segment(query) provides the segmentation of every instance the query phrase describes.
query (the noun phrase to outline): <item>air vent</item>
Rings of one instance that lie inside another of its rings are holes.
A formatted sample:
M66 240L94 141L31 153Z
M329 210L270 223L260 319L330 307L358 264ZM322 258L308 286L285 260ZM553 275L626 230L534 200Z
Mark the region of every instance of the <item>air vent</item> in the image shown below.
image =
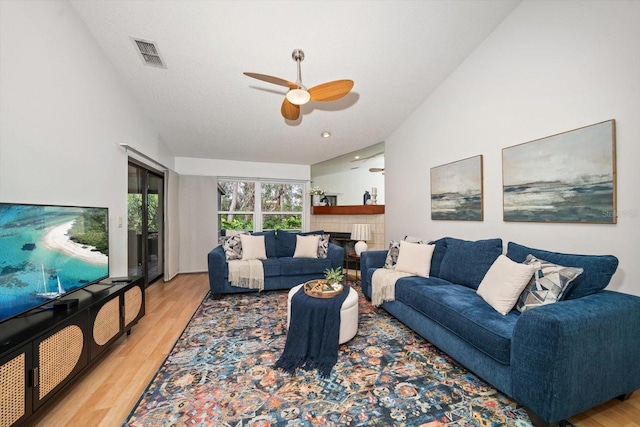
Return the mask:
M132 38L137 51L144 65L152 66L159 68L167 68L158 49L154 42L146 40L140 39Z

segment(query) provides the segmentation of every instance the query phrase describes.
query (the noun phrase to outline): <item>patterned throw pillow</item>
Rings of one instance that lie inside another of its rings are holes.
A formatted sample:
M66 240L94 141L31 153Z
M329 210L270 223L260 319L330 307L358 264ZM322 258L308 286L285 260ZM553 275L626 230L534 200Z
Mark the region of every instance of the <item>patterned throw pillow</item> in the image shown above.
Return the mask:
M562 266L543 260L539 259L529 254L523 263L535 266L535 271L532 278L522 293L517 304L517 309L521 312L543 305L554 303L560 300L569 287L570 284L583 272L583 268L567 267Z
M225 257L227 261L232 260L238 260L242 258L242 247L240 235L243 234L249 234L247 233L239 233L225 238L222 244L223 249L225 253Z
M397 262L397 259L399 254L400 242L392 240L390 243L388 252L385 261L384 268L389 269L394 269Z
M325 259L327 258L328 254L328 248L330 236L329 234L321 234L320 237L318 247L318 258Z

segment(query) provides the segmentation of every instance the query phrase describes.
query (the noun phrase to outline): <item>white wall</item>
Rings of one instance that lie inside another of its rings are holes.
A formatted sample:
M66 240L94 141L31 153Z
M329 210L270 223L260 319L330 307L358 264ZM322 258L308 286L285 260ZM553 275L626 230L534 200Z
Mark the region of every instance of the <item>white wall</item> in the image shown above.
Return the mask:
M66 1L0 1L0 201L45 204L104 206L110 209L110 271L113 276L127 275L127 236L126 229L127 207L127 154L118 144L124 142L172 167L173 157L159 138L156 130L140 110L76 12ZM117 228L117 217L123 217L123 228Z
M305 181L309 181L310 177L310 166L306 165L282 164L239 161L197 158L177 157L175 160L176 171L182 175L193 175L235 177L296 180Z
M353 170L349 170L313 177L312 186L318 186L324 189L330 194L336 194L338 197L338 205L359 205L363 204L363 196L365 191L372 192L372 187L376 187L378 193L377 200L377 204L381 205L385 204L385 176L379 172L374 173L369 172L369 168L375 167L384 168L384 157L380 156L368 161L365 166L361 166L357 169Z
M471 240L496 237L533 247L570 253L613 254L619 258L620 265L608 289L640 295L640 263L636 260L640 250L640 199L637 188L640 178L640 1L524 1L386 142L386 226L387 240L410 234L431 238L453 236ZM618 223L614 225L574 224L509 223L502 221L501 149L507 147L603 121L615 118L617 127L617 193ZM484 222L434 221L430 219L429 168L480 154L484 154Z

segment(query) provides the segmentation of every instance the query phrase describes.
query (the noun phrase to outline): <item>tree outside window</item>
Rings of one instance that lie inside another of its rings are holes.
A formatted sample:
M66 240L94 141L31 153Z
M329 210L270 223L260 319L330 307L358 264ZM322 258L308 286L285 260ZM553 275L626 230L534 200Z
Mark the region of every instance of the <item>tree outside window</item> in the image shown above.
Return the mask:
M300 184L263 183L261 192L262 216L262 230L280 229L289 230L302 230L302 224L303 201L304 191L304 186Z
M128 229L131 231L135 231L138 235L142 234L142 226L143 222L142 213L142 194L136 193L134 194L128 194ZM158 194L149 194L147 199L148 207L148 231L151 233L158 233Z
M244 231L255 231L279 229L292 230L302 230L302 223L304 192L304 183L287 183L248 181L220 181L219 183L222 193L220 197L219 224L221 235L227 235L227 230ZM260 195L259 199L255 199L257 191Z

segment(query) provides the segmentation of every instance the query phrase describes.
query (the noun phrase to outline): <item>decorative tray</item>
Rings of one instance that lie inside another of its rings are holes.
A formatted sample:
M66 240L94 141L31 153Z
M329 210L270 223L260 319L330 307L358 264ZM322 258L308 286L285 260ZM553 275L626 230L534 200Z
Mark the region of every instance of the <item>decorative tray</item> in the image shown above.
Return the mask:
M303 287L305 293L311 297L320 298L331 298L339 294L343 291L343 284L338 284L330 285L325 281L327 280L317 279L306 282Z

